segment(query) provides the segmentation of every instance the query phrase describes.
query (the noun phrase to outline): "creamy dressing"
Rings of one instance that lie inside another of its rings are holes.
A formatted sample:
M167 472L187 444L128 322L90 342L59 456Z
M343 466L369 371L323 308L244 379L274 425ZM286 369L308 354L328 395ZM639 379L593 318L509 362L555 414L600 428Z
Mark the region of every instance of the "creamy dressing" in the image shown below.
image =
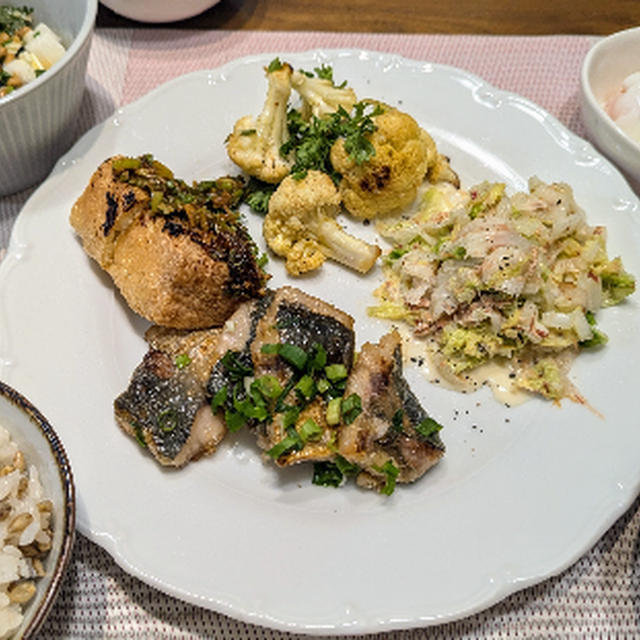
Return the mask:
M401 336L403 344L403 352L405 363L409 363L417 367L420 371L430 382L458 392L472 393L485 385L490 388L496 400L503 404L511 406L517 406L534 397L531 393L518 388L514 382L515 373L513 368L506 363L490 361L464 374L464 378L448 375L439 368L434 357L434 341L429 338L420 338L413 336L411 329L405 326L395 326Z

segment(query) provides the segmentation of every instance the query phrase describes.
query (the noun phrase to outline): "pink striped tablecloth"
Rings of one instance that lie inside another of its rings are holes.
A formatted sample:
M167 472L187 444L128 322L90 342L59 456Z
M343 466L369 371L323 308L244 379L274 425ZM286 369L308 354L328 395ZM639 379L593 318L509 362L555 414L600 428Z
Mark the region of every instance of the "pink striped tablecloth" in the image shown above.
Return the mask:
M98 30L93 41L88 72L87 91L77 125L79 134L111 115L116 108L127 104L169 79L194 70L216 67L236 57L263 52L281 53L317 48L359 48L396 53L412 58L456 66L473 72L499 88L519 93L544 107L578 135L585 135L578 110L579 68L594 38L578 36L529 37L202 31L135 29ZM640 570L638 566L640 513L638 501L585 556L562 574L511 596L488 610L467 619L428 629L384 634L388 638L625 638L640 637ZM38 636L39 640L66 638L284 638L286 634L252 626L181 602L152 589L121 570L106 552L79 534L69 570L55 606ZM32 190L0 199L0 250L7 245L13 221Z

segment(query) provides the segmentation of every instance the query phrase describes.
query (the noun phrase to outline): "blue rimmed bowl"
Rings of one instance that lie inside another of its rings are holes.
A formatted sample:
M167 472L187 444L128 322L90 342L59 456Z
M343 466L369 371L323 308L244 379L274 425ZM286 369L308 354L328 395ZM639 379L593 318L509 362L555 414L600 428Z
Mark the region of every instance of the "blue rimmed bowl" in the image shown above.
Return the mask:
M51 549L43 561L45 576L36 580L36 593L31 600L24 605L22 624L13 637L26 639L34 636L44 621L56 598L71 556L75 534L75 491L72 470L63 445L55 431L45 417L24 396L6 384L0 381L0 425L6 429L23 454L27 465L35 465L46 497L53 503L52 520L53 537Z

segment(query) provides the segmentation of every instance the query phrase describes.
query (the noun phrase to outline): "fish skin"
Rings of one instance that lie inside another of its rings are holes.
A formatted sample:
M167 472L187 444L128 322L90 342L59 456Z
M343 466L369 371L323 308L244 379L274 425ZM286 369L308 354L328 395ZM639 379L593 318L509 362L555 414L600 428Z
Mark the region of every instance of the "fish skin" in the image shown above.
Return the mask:
M403 373L400 336L395 330L384 336L378 343L365 343L349 376L345 391L345 397L355 393L361 398L362 411L351 424L344 426L340 431L337 450L339 454L362 470L356 479L359 485L371 488L379 488L386 478L382 468L389 460L398 471L397 482L406 483L415 481L440 460L445 452L445 446L437 433L424 437L416 430L416 426L429 416L409 387ZM394 425L394 416L401 410L401 423Z
M281 343L292 343L309 353L314 344L319 344L326 350L328 362L335 363L340 363L350 368L353 361L354 349L354 334L353 329L348 327L334 317L311 311L300 303L293 303L283 300L277 309L276 319Z
M221 329L190 332L151 327L145 336L151 347L134 371L128 388L114 400L114 410L117 423L124 431L138 440L162 465L179 467L191 460L213 452L224 436L226 429L222 420L211 412L204 386L209 374L208 360L217 346ZM188 358L188 363L181 366L177 363L178 356Z

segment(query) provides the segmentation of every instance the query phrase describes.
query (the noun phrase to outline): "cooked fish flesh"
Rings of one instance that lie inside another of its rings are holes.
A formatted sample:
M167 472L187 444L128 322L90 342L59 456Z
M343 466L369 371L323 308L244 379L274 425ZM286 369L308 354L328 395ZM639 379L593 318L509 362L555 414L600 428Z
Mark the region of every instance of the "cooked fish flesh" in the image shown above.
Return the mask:
M226 433L226 427L223 419L211 411L205 390L222 331L221 329L202 330L189 332L156 327L149 328L145 336L150 348L134 371L128 388L114 402L116 421L124 431L135 438L141 446L146 447L162 465L180 467L192 460L213 452Z
M442 458L445 448L438 433L439 425L430 418L409 387L403 373L400 335L394 330L382 338L377 344L367 343L363 345L346 385L345 398L355 393L361 399L362 411L351 424L345 425L340 431L338 441L338 453L361 469L357 479L358 485L378 487L386 482L390 468L397 482L413 482Z
M235 210L241 197L243 184L240 179L226 178L189 185L174 177L171 171L148 155L135 158L117 156L104 161L92 176L87 186L72 208L70 222L82 241L85 250L111 277L132 309L155 324L179 329L195 329L221 325L242 302L263 295L266 277L257 260L258 251Z

